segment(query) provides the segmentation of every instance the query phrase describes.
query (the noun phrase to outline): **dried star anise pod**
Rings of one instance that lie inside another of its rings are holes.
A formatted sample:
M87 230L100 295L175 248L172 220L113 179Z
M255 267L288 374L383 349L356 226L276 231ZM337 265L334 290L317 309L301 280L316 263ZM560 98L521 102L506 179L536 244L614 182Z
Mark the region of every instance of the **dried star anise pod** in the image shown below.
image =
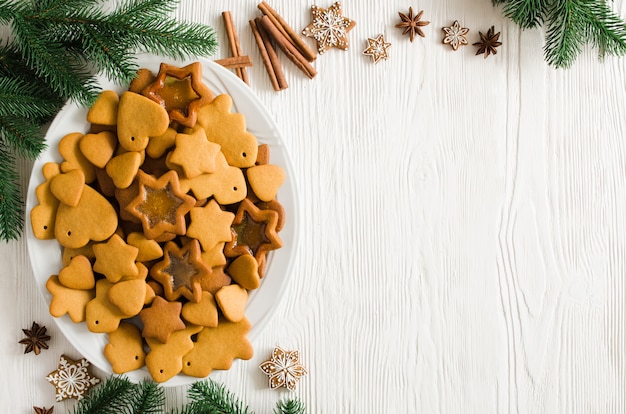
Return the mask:
M398 28L404 29L402 35L409 33L410 40L412 43L416 34L422 37L426 37L424 33L420 28L427 25L431 22L421 20L423 14L423 10L419 11L417 15L414 15L412 7L409 7L409 13L408 15L401 12L398 13L401 20L402 21L394 26Z
M37 407L35 406L33 407L35 414L53 414L54 410L54 406L53 406L49 408L41 407Z
M498 41L501 33L499 32L494 34L495 30L494 25L488 30L486 35L479 31L479 33L481 40L472 45L479 47L477 51L476 55L484 54L484 58L487 58L491 54L495 55L497 52L496 48L502 45L502 43Z
M22 344L26 345L25 354L31 352L35 352L36 355L40 355L41 349L48 349L47 341L50 340L50 336L46 334L46 330L47 330L45 326L40 326L34 321L30 329L22 329L22 331L27 336L18 342Z

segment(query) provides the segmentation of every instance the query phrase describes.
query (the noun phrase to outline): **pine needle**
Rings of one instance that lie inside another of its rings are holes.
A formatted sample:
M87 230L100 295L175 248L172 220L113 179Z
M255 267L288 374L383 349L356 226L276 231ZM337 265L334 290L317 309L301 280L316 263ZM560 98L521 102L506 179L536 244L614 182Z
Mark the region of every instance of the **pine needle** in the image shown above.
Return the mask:
M306 414L306 408L304 404L301 400L296 397L292 399L283 399L278 401L276 405L276 409L274 410L274 414Z
M93 389L84 398L80 399L71 414L118 414L126 412L132 392L135 390L133 383L125 377L109 377L102 383Z
M19 176L16 169L15 159L4 145L0 145L0 240L5 241L13 240L18 238L20 234L20 230L23 225L23 203L19 183Z
M188 391L188 396L191 402L185 405L182 410L177 414L252 414L252 412L233 394L222 385L215 382L210 379L196 382L192 385Z
M544 49L544 57L549 64L557 68L569 68L587 45L596 48L601 58L607 55L622 56L626 54L626 25L623 19L613 12L605 0L492 0L493 5L503 5L503 13L523 29L533 28L542 25L546 30Z

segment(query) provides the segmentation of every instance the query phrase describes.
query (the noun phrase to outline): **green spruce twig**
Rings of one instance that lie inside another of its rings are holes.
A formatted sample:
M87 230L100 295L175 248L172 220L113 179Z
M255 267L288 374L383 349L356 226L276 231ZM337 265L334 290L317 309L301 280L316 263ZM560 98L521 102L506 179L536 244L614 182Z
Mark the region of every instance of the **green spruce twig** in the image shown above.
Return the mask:
M184 406L180 412L176 412L176 414L254 414L239 399L222 385L210 379L196 382L189 388L188 393L189 403Z
M273 414L306 414L306 409L304 404L301 400L296 397L292 399L283 399L278 401L275 409Z
M100 72L117 84L128 84L138 69L137 54L143 52L175 58L213 55L217 45L215 33L211 27L200 24L175 21L170 15L180 0L121 0L110 10L111 3L98 0L0 0L0 24L10 29L11 39L0 39L0 175L0 240L6 241L18 239L23 229L24 203L16 167L16 157L36 159L45 147L42 128L60 109L65 101L72 100L83 105L92 104L100 90L95 74Z
M546 31L545 35L544 56L547 62L555 68L569 68L586 46L591 46L597 49L600 59L606 55L622 56L626 54L626 25L623 19L612 10L605 0L492 0L495 5L502 5L504 15L510 18L523 29L544 26Z
M85 397L78 401L77 405L71 413L74 414L118 414L128 412L129 402L135 389L134 384L126 378L122 377L110 377L90 391Z

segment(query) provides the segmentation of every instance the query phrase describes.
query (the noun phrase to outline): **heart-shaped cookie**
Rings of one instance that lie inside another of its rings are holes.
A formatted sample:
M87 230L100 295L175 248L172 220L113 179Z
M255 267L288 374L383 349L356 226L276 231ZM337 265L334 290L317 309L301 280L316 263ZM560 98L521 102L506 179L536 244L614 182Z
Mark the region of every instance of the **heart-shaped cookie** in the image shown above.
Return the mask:
M192 302L188 302L183 305L181 313L182 317L188 322L197 325L209 327L216 327L218 324L218 312L216 303L212 294L209 292L204 291L199 302L196 303Z
M75 207L77 206L82 196L85 185L85 177L82 171L78 169L74 169L65 173L59 174L52 178L50 182L50 191L60 202L68 206Z
M248 293L246 289L236 284L233 284L223 287L215 293L215 298L225 318L232 322L240 322L245 316L245 309L248 298Z
M85 255L77 255L72 258L69 264L60 271L58 276L60 283L69 288L83 290L91 289L95 287L95 278L90 260Z
M87 117L89 123L101 125L116 125L117 121L117 116L119 101L119 96L115 91L109 90L103 90L98 97L91 108L88 110Z

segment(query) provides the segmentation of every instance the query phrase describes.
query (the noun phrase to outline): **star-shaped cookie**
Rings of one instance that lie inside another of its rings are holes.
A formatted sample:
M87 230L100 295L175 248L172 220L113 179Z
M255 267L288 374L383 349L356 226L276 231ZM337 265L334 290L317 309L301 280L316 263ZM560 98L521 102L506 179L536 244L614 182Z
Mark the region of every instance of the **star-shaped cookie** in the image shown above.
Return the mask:
M59 402L70 398L79 400L94 386L100 383L100 379L92 375L88 369L90 365L86 359L73 360L65 355L61 355L58 368L47 376L46 380L56 387L56 401Z
M190 214L191 220L187 230L187 235L194 238L198 239L204 251L209 251L215 247L219 242L230 242L232 238L230 227L235 216L232 212L223 211L215 200L211 200L203 207L196 207L190 210Z
M183 67L178 67L164 63L161 63L159 71L155 80L142 91L142 94L163 106L167 111L171 121L177 121L183 125L191 128L195 125L197 118L197 112L200 107L207 104L213 100L214 96L208 87L202 82L202 67L199 62L195 62Z
M269 377L269 385L272 390L280 387L284 387L290 390L295 390L296 384L307 372L300 362L299 355L299 351L286 351L278 347L274 347L271 358L260 365L260 369Z
M185 329L186 327L185 323L181 320L180 315L182 307L182 303L177 301L175 302L170 302L157 295L153 301L151 306L142 310L139 314L141 320L143 324L142 336L145 338L154 338L158 340L162 343L166 343L173 332Z
M135 262L139 250L134 246L127 244L119 235L115 234L105 243L93 244L93 249L96 259L93 270L104 275L110 282L115 283L125 276L130 277L134 277L138 275L139 271Z
M150 275L162 285L164 289L164 294L167 300L174 301L183 296L189 300L197 303L201 298L202 292L200 284L200 280L211 274L211 269L202 261L200 245L197 239L192 239L180 249L174 242L168 242L165 246L163 260L155 264L150 270Z
M384 59L388 59L388 55L387 51L391 45L391 44L385 41L383 34L379 34L376 38L367 38L368 47L363 51L364 56L365 55L371 56L375 64Z
M154 239L167 232L180 235L184 235L186 231L186 225L184 217L195 204L196 200L180 190L180 183L177 173L172 170L157 178L140 170L138 174L139 184L139 194L126 206L126 210L141 220L144 232L147 238Z
M303 35L314 38L317 42L318 48L318 53L321 55L333 47L343 50L347 50L349 46L347 35L349 31L355 27L356 22L343 16L343 14L340 2L336 2L327 9L319 7L315 5L311 7L312 21L302 32Z
M224 253L228 257L236 257L242 254L250 254L256 258L259 263L263 259L268 252L282 247L282 242L276 231L276 227L278 222L278 212L271 210L262 210L257 207L248 199L244 199L240 204L231 228L233 239L225 245Z
M190 134L180 133L176 135L175 147L169 154L167 158L167 162L183 170L185 178L192 178L204 173L212 173L216 171L215 159L220 150L220 145L213 142L208 141L204 128L198 128Z

